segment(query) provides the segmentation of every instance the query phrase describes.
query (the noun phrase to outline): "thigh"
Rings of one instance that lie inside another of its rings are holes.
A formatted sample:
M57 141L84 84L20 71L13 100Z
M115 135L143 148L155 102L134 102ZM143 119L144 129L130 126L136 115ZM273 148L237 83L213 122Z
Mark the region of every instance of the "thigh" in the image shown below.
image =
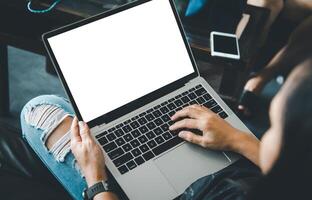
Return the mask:
M21 121L23 136L38 156L46 166L71 195L75 199L82 199L81 193L86 186L86 183L81 173L73 155L71 154L69 146L69 131L62 137L63 145L61 142L58 146L54 146L49 150L46 146L46 141L49 134L52 130L58 126L63 119L67 116L74 117L74 112L69 102L61 97L50 95L44 95L36 98L27 103L23 109L21 115ZM50 117L48 122L43 121L43 119L52 114L57 117L51 119ZM34 114L35 109L41 109L38 111ZM46 110L44 106L49 106ZM50 112L46 112L48 108Z

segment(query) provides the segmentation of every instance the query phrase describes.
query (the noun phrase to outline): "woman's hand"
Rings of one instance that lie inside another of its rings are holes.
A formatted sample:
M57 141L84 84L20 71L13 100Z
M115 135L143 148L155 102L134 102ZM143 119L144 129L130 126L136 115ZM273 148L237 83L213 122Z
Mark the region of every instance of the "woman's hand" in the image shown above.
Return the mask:
M241 132L233 127L228 123L216 114L205 107L198 105L192 105L181 110L171 117L172 120L177 122L170 127L170 130L174 131L181 130L179 133L179 137L189 142L197 144L205 148L208 148L216 150L228 150L233 151L234 147L235 139L237 135L241 134ZM197 135L189 130L191 129L197 129L203 132L203 135ZM180 119L180 121L176 121Z
M104 155L100 146L99 146L91 135L89 128L87 124L83 122L79 122L78 126L78 121L76 117L73 120L71 128L71 148L72 152L76 159L86 179L88 185L90 186L100 181L108 179L105 170L105 164Z

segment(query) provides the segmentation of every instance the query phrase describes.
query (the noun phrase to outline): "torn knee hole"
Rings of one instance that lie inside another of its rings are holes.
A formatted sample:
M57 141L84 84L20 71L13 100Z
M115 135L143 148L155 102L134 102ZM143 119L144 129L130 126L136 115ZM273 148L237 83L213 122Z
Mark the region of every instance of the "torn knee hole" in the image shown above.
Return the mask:
M61 108L54 105L38 105L40 106L33 107L30 111L25 114L25 122L38 129L43 130L41 137L42 141L49 152L53 154L53 155L57 161L63 161L65 157L70 150L70 135L69 133L72 120L72 117Z

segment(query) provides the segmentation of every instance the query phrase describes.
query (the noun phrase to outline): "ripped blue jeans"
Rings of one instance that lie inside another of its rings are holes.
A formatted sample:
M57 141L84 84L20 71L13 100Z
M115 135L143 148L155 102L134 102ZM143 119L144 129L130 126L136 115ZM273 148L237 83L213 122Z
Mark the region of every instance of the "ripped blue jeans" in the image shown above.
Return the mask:
M64 98L53 95L44 95L33 99L25 105L21 113L21 121L23 136L38 156L63 186L71 195L75 199L82 199L82 192L86 187L86 182L81 173L74 157L70 150L70 133L69 131L61 138L49 149L46 146L46 142L49 136L67 116L74 117L74 112L70 103Z

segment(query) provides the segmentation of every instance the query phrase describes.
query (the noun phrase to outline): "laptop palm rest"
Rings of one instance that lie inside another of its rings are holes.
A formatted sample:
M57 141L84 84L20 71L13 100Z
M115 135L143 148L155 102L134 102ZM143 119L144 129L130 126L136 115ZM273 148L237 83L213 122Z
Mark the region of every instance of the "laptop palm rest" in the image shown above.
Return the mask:
M201 177L205 176L218 171L223 168L229 165L230 163L224 155L220 152L213 151L207 150L192 144L186 143L182 145L169 152L163 156L155 160L155 164L179 194L183 193L186 188L192 183Z

